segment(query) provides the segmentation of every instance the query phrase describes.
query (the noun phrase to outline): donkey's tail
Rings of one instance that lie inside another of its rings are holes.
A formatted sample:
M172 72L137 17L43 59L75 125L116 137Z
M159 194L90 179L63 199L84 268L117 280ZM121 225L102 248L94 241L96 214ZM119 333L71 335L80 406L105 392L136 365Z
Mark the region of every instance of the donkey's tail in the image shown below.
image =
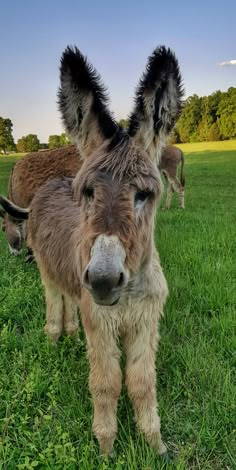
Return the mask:
M184 156L182 150L181 152L181 166L180 181L182 186L184 187L185 185L185 179L184 164L185 163L184 160Z
M12 217L16 219L23 220L24 220L28 219L29 213L29 209L20 208L5 197L0 195L0 204L7 213Z

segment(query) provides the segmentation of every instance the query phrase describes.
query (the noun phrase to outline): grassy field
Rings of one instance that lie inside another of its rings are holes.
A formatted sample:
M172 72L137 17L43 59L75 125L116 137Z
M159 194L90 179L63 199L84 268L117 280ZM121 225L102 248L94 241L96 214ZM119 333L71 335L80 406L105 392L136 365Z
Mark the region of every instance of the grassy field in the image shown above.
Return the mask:
M236 238L235 234L236 198L236 141L227 142L183 145L186 157L186 210L182 211L177 208L176 196L171 211L159 211L156 224L156 240L165 273L169 284L170 294L161 325L161 338L157 359L157 388L163 438L175 456L175 461L167 468L188 469L236 469L235 399L236 395L233 358L235 351L236 276ZM36 266L24 264L23 257L15 258L10 256L2 232L0 238L0 423L0 468L8 470L15 469L56 469L147 470L165 468L156 455L136 433L131 406L124 388L120 399L118 412L119 432L115 446L116 456L112 462L104 460L99 456L97 444L91 433L92 417L92 403L88 388L88 366L84 336L81 328L79 340L63 337L56 346L50 345L43 332L45 317L44 295ZM0 193L6 192L7 178L15 157L0 157Z

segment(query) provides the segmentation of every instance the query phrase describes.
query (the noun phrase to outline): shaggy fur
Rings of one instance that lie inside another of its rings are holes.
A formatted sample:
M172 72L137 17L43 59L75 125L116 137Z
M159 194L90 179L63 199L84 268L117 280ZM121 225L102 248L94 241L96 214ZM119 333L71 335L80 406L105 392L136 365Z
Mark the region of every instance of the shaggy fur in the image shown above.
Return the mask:
M179 207L183 209L185 208L184 193L185 180L184 169L184 157L183 152L178 148L170 145L165 147L161 155L159 166L160 171L163 173L166 178L167 182L167 195L165 207L166 209L170 209L171 201L174 191L178 193L179 201ZM181 166L180 175L180 180L178 177L178 168L179 164Z
M85 160L75 178L50 181L38 190L31 204L28 223L28 239L38 264L46 293L47 315L46 332L50 338L57 340L63 329L69 334L75 333L78 327L76 309L79 303L83 326L86 334L90 371L89 385L94 404L94 415L93 430L99 442L102 453L111 453L117 430L116 411L122 380L118 339L121 338L126 355L126 383L133 405L138 427L161 455L167 452L161 438L159 417L157 412L155 363L158 337L158 324L168 292L167 285L154 243L154 218L162 191L162 184L154 153L159 155L178 114L181 96L180 77L177 60L170 50L160 47L148 61L147 79L143 81L137 100L143 96L143 106L139 106L130 123L130 135L121 131L107 110L102 86L95 71L77 49L67 48L62 58L61 69L61 89L59 95L60 108L67 128ZM116 270L116 259L120 277L114 282L107 278L106 266L110 277L112 265ZM97 279L92 278L94 262ZM112 263L103 263L103 256L109 261L109 255ZM96 259L102 260L97 266ZM101 245L104 251L98 252ZM100 296L97 302L97 290Z

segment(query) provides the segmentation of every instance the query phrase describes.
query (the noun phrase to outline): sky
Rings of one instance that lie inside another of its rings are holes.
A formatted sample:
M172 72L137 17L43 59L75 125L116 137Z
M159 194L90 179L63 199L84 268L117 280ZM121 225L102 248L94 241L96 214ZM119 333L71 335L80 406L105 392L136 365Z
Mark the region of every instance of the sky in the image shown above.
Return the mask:
M13 133L15 140L30 133L37 134L41 142L47 142L49 134L60 134L63 130L57 106L57 92L59 84L59 68L61 54L67 45L77 45L99 72L108 88L110 97L110 107L117 119L126 118L132 108L134 92L146 64L147 59L157 45L163 44L174 49L179 62L187 97L195 93L201 96L210 94L218 89L225 91L231 86L236 86L236 0L197 0L170 0L166 1L152 0L87 1L72 0L0 0L0 116L11 119L13 123ZM221 64L230 60L232 64Z

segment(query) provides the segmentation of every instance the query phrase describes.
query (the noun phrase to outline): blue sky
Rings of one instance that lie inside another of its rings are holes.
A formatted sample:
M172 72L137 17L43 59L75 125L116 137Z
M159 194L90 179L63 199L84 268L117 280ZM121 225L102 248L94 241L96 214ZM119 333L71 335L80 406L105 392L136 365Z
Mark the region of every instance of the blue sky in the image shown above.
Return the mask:
M236 60L236 0L167 1L151 0L88 1L62 0L0 0L0 116L9 117L13 123L15 140L29 133L37 133L41 142L47 142L49 134L59 133L63 132L56 102L56 96L59 83L58 68L61 54L67 44L77 45L90 60L100 73L109 90L111 101L111 108L118 119L127 116L131 109L134 89L144 69L148 56L159 43L173 48L179 60L187 96L196 93L200 95L209 94L218 89L225 90L231 86L236 86L236 65L226 66L217 66L220 61Z

